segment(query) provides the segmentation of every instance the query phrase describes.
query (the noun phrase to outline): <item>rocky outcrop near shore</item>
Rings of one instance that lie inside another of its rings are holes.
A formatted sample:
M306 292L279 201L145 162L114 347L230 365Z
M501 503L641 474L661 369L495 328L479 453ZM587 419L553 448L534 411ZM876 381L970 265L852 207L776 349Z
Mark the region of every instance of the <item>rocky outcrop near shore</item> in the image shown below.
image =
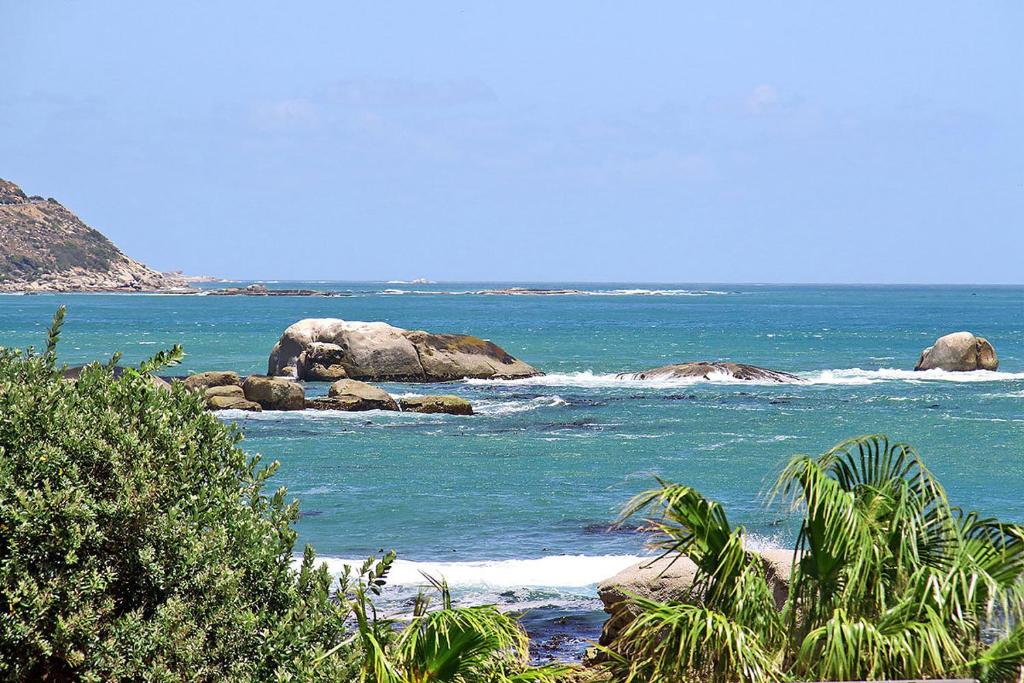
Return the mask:
M0 178L0 292L67 292L82 291L103 292L190 291L189 283L177 275L158 272L127 256L102 234L84 223L74 214L55 200L27 195L14 183Z
M933 345L924 349L914 370L919 371L934 369L953 371L997 370L999 364L996 352L992 344L986 339L965 331L944 335L937 339Z
M268 375L292 377L298 379L315 379L343 372L347 378L368 381L435 382L467 378L490 379L509 379L535 376L543 374L535 368L515 358L493 343L473 336L457 334L440 334L402 329L382 322L362 322L328 319L304 319L287 328L271 352L268 363Z
M644 560L599 583L598 594L609 617L604 626L599 644L608 646L635 617L628 604L626 593L661 601L699 601L699 596L692 594L698 570L694 562L683 555L670 555L665 557ZM777 607L781 610L788 597L794 555L794 551L782 549L751 551L760 558Z
M399 405L391 395L382 389L360 381L348 379L342 379L333 383L330 388L327 397L314 398L306 402L307 407L315 409L327 409L347 411L356 411L379 410L395 411L399 410Z
M754 381L765 381L781 383L797 383L803 381L798 376L788 373L740 363L699 361L668 365L634 373L619 373L616 378L634 380L655 380L691 378L713 379L717 376L724 376L739 380Z
M242 383L242 387L245 399L257 403L265 410L301 410L305 408L305 393L303 387L296 382L281 378L251 375Z

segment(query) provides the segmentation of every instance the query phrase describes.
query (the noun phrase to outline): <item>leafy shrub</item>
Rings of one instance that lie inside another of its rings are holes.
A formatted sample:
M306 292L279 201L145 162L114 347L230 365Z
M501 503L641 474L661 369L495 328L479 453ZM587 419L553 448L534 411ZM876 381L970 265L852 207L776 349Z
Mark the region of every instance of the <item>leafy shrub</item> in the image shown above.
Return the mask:
M355 679L352 648L337 648L345 634L346 605L332 598L327 568L314 569L312 551L307 548L300 571L291 568L298 506L285 502L283 489L268 497L262 488L278 464L264 465L238 448L239 434L204 411L201 399L176 385L171 392L154 386L148 373L183 356L177 348L115 378L112 364L88 366L74 382L65 381L55 361L55 348L63 311L57 313L45 353L0 349L0 678L15 680L114 680L118 679L193 680Z
M179 346L136 367L115 373L117 356L105 365L89 365L71 382L57 366L55 351L64 309L59 310L42 354L0 348L0 678L10 680L220 680L243 681L294 680L369 681L376 683L482 683L552 681L562 667L528 667L528 639L520 623L491 606L453 607L446 584L430 580L443 596L442 609L430 610L428 597L420 595L408 624L378 616L372 598L380 593L396 555L368 559L354 575L346 568L335 593L325 564L316 569L313 550L307 547L299 570L292 569L298 503L286 504L284 488L267 497L262 490L278 464L262 465L239 448L240 434L205 411L202 399L177 382L170 390L153 383L151 373L182 358Z

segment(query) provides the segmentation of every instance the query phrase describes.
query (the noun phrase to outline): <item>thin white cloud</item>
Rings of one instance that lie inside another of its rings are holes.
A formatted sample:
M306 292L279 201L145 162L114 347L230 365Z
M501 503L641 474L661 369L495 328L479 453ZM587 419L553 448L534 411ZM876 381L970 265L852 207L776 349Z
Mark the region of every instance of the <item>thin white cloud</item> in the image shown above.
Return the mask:
M780 103L781 99L778 90L773 86L769 84L759 84L747 95L745 103L748 111L755 114L761 114L776 108Z
M264 103L257 106L254 115L255 120L258 125L269 127L286 127L298 125L306 126L315 124L319 121L320 115L318 107L308 99L298 98L293 98Z
M469 103L493 101L497 99L493 90L484 82L474 79L433 82L425 82L400 79L375 78L371 79L354 79L338 81L330 85L327 90L328 101L339 104L359 107L372 106L399 107L408 106L450 106Z

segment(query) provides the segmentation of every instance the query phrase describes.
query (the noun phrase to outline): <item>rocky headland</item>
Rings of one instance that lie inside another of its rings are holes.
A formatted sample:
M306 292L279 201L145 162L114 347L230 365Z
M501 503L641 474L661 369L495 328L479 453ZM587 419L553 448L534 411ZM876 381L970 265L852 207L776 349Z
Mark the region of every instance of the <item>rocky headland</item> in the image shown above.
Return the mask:
M191 291L189 283L182 275L158 272L127 256L100 232L88 226L73 213L54 199L27 195L14 183L0 178L0 292L144 292Z

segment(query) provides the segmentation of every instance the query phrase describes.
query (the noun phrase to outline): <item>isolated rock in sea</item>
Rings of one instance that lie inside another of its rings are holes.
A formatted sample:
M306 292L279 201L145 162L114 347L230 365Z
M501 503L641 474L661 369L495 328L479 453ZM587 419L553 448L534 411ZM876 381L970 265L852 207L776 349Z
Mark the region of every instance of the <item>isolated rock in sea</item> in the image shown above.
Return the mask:
M635 380L653 380L687 378L713 379L713 375L724 375L738 380L759 381L768 381L782 383L791 383L803 381L798 377L789 373L762 368L751 365L728 362L712 362L700 361L676 364L659 367L635 373L619 373L616 378Z
M309 379L309 366L335 367L340 364L349 378L370 381L398 381L421 382L448 381L466 378L517 378L541 375L537 369L513 357L493 343L473 336L454 334L434 334L422 331L410 331L381 322L362 322L333 319L304 319L288 327L272 350L268 364L268 375ZM318 343L326 346L313 347Z
M227 384L207 388L203 394L207 409L212 410L235 409L258 412L262 410L262 406L258 403L246 399L243 388L238 385Z
M408 412L426 413L431 414L439 413L457 415L473 415L473 408L470 402L460 397L452 395L433 395L402 398L400 404L402 410Z
M189 290L189 284L179 275L158 272L128 257L101 233L85 224L74 214L55 200L28 196L14 183L0 179L0 291L116 291L123 292L144 291Z
M699 602L700 596L693 593L698 567L686 556L673 555L661 558L644 560L625 569L598 584L598 596L603 602L605 611L610 615L603 628L599 643L607 646L636 616L628 607L626 593L661 601ZM773 592L776 605L780 610L787 600L792 568L793 550L778 549L774 550L752 551L762 559L766 578Z
M237 373L229 371L209 371L194 374L189 376L183 380L183 384L186 389L197 391L204 391L212 387L229 386L236 386L241 387L242 382L240 377Z
M953 371L996 370L998 366L998 359L993 345L985 338L977 337L969 332L963 331L942 336L931 346L923 350L915 369L918 371L934 369Z
M255 375L251 375L245 379L242 385L245 399L256 402L265 410L302 410L305 406L305 396L303 387L297 383L286 379Z
M392 396L382 389L360 381L348 379L343 379L335 382L331 385L327 397L320 397L308 400L305 406L315 409L328 409L350 411L385 410L394 411L399 410L399 405Z

